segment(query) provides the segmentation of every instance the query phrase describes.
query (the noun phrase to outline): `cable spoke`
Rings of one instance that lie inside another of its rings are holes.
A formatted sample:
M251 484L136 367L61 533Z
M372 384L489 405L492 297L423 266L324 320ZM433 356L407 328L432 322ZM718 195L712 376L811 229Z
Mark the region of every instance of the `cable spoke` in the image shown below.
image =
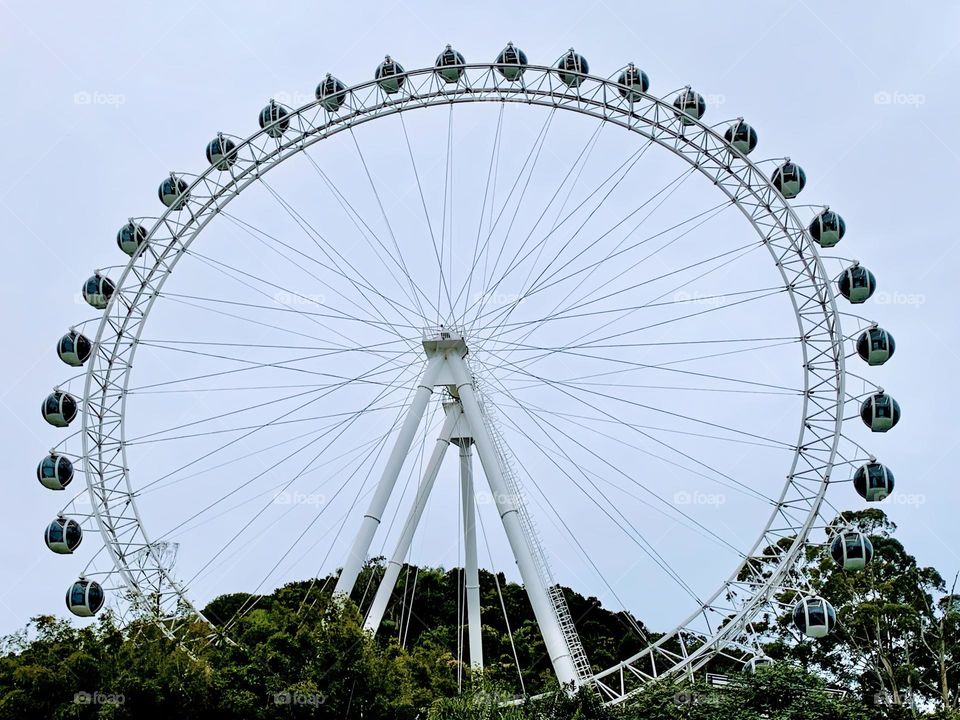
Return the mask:
M439 308L432 306L432 302L417 286L408 270L388 216L368 165L352 128L349 132L369 183L370 187L373 192L383 220L385 224L396 252L398 261L401 269L404 274L412 292L412 297L418 309L419 315L426 324L427 317L420 301L421 297L431 304L432 309L439 315Z
M416 311L378 290L365 281L362 274L331 245L327 242L292 210L282 204L311 241L318 247L329 262L324 262L254 225L224 211L220 213L262 246L289 262L291 266L304 273L314 281L322 285L326 284L322 278L289 255L279 250L278 246L282 247L300 259L317 266L323 270L347 281L380 319L389 324L377 300L384 302L400 316L403 325L410 325L409 314L415 314ZM338 260L347 266L348 270L344 270L339 266Z

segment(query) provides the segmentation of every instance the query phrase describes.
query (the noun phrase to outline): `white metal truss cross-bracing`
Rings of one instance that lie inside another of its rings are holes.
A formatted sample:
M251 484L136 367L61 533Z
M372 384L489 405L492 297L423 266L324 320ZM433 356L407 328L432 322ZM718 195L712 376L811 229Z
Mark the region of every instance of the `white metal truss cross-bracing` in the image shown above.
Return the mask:
M134 360L149 315L176 265L186 257L206 226L246 189L260 182L271 170L322 141L361 124L407 111L480 102L514 103L580 114L644 137L703 174L741 212L769 252L795 314L805 373L802 414L784 486L755 543L732 573L696 611L648 647L589 678L608 702L622 702L651 678L692 673L718 654L749 656L756 651L754 623L766 613L780 614L775 598L786 587L795 587L793 568L802 557L812 529L825 527L824 497L837 463L850 464L867 455L841 433L845 404L855 399L845 390L845 337L830 280L806 227L759 166L729 145L718 131L699 120L679 117L669 99L636 92L628 99L615 81L585 74L575 87L563 82L554 68L530 64L517 80L505 80L494 63L464 64L460 80L452 85L439 79L433 67L407 71L401 91L386 95L374 80L346 89L341 107L332 112L318 101L288 111L285 132L278 136L269 125L236 144L234 162L225 173L211 166L197 176L180 176L190 181L182 199L158 218L134 218L148 230L146 238L115 280L116 290L101 317L86 368L81 410L80 452L74 454L86 477L86 489L63 508L65 514L79 519L86 530L100 533L105 551L92 560L86 576L100 578L107 590L116 588L135 614L150 614L170 637L178 638L187 621L206 621L190 601L189 590L175 578L142 520L127 458L126 408ZM475 380L469 390L486 429L484 447L476 443L485 474L496 457L502 483L515 482L491 409L484 410ZM567 671L568 678L591 672L572 643L566 645L578 672ZM513 515L531 544L538 543L527 514L519 509ZM533 552L528 574L547 576L541 587L553 587L547 568L537 566ZM375 531L377 522L370 518L363 532ZM558 614L559 636L568 621ZM421 379L428 397L433 385ZM344 573L340 585L354 582Z

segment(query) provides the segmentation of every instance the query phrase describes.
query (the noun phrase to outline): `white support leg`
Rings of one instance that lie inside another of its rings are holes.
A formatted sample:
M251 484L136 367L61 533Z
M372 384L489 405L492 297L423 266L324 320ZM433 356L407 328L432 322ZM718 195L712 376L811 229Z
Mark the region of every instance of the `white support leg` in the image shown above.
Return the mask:
M418 429L444 359L442 355L431 355L405 419L402 425L378 485L344 565L335 588L334 593L349 596L352 591L363 564L366 562L370 546L413 440Z
M459 443L460 473L465 545L465 582L469 635L469 653L471 667L477 670L483 670L480 604L476 527L475 502L472 468L472 441L462 437Z
M551 599L550 576L533 538L529 538L521 515L522 501L512 495L510 478L503 469L496 439L485 423L482 410L474 390L473 379L464 360L469 351L462 335L454 329L446 329L442 326L435 332L424 334L423 346L429 360L384 471L335 588L336 593L349 595L354 586L417 430L434 387L444 385L460 402L463 423L453 439L472 437L539 627L555 672L561 684L579 685L577 665L572 654L580 647L574 631L573 640L567 640L572 629L563 630L560 618L563 614ZM389 583L385 577L377 594L386 593L386 598L376 599L376 615L372 609L365 626L374 630L379 624L407 550L444 453L439 449L434 454L438 459L428 465L414 509L404 530L404 538L387 570L395 573ZM482 664L480 645L479 592L468 576L468 585L473 593L468 593L471 664ZM476 557L475 531L467 535L468 556ZM476 567L476 560L467 559L468 566ZM471 608L469 595L474 594L476 601ZM465 531L471 526L465 513Z
M446 406L446 417L434 449L428 462L404 527L393 554L388 563L374 599L368 612L364 627L375 634L379 626L395 587L398 576L406 557L433 487L453 430L463 414L458 403Z
M518 516L517 499L512 496L503 475L497 451L484 423L482 413L474 392L472 378L466 365L462 358L449 358L448 362L457 379L457 389L477 450L486 477L493 495L522 579L557 677L562 685L579 682L575 665L560 626L559 621L542 580Z

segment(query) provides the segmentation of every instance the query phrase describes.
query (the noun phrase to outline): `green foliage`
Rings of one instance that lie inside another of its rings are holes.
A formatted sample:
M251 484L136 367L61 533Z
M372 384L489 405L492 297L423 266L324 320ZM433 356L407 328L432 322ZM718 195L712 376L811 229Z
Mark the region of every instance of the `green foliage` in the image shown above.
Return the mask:
M460 696L436 701L430 708L427 720L490 720L503 718L509 720L855 720L873 720L872 710L851 698L828 693L821 678L795 666L780 663L761 668L754 674L734 675L731 684L721 687L710 686L701 682L680 684L664 681L649 683L639 695L623 706L604 707L596 693L584 689L574 695L558 692L508 708L501 707L505 694L487 685Z
M852 526L869 535L875 550L873 561L862 571L847 572L838 567L826 553L812 551L799 572L821 595L829 599L838 612L838 629L831 635L817 642L796 642L788 618L781 619L781 642L771 649L771 656L787 658L823 673L832 680L866 698L891 705L886 715L917 716L910 706L938 706L944 710L956 709L960 652L960 608L946 596L944 580L934 568L921 566L893 536L897 528L878 508L844 513L832 523L835 527Z
M837 697L826 692L821 678L797 667L784 662L759 668L755 674L743 673L732 677L732 683L722 687L709 686L702 683L688 683L681 686L665 682L651 683L623 713L623 717L640 720L865 720L871 717L867 708L853 699Z
M507 581L504 575L479 570L480 596L485 674L486 680L519 695L524 693L534 695L555 689L555 677L526 593L521 585ZM379 634L380 638L392 638L410 648L430 645L447 649L450 654L446 665L446 686L457 686L458 665L454 655L458 646L458 629L462 608L457 606L457 598L462 596L463 573L458 569L419 568L405 565L399 575L393 599L384 616ZM583 641L590 650L589 656L596 669L606 668L645 647L644 636L657 638L634 618L606 610L596 597L586 597L565 588L565 595ZM360 610L365 610L382 575L382 566L378 561L366 565L356 586L367 589L360 597ZM517 664L522 671L522 685L518 677Z
M607 708L592 689L569 693L558 688L524 589L501 576L480 572L485 671L478 676L465 664L461 570L404 567L377 639L363 629L362 617L383 570L378 561L365 567L358 584L358 604L331 596L332 579L289 583L268 595L228 594L215 599L202 612L220 631L198 622L186 628L186 643L171 643L154 623L135 622L121 630L109 613L83 628L50 616L41 616L0 644L0 720L173 717L186 720L263 720L277 718L331 718L463 720L820 720L959 720L957 691L960 686L960 596L931 568L921 567L893 536L895 528L880 511L868 510L837 519L870 532L877 556L864 572L842 572L820 551L812 551L798 570L798 581L808 582L838 607L839 632L819 642L799 640L785 619L770 618L764 627L770 638L769 655L783 660L748 675L729 659L715 659L708 669L729 674L732 683L719 689L700 682L653 682L625 704ZM597 668L609 666L658 638L634 618L605 610L597 599L563 589L589 657ZM824 682L849 689L845 699L825 691ZM757 563L770 563L776 549Z
M427 716L428 720L611 720L625 717L624 711L605 707L596 693L585 689L573 693L557 690L535 699L530 698L509 705L511 696L501 688L483 681L476 688L457 696L437 700L430 706Z

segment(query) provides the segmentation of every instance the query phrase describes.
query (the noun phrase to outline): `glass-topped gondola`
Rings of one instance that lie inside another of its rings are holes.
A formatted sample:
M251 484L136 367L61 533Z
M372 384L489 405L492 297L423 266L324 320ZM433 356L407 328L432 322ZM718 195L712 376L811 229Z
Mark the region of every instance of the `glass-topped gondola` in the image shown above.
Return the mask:
M862 304L873 295L877 287L876 277L865 267L856 262L843 272L838 280L838 287L840 294L853 304Z
M586 59L571 48L560 60L557 65L558 73L561 80L569 87L573 88L578 87L583 82L585 74L589 73L589 65Z
M683 125L693 125L695 121L701 119L705 113L706 107L706 103L704 97L688 87L675 98L673 104L675 109L675 113Z
M345 84L328 72L323 81L318 84L315 94L317 99L322 107L329 112L337 112L341 107L346 99L347 91Z
M184 207L189 196L188 191L188 185L185 180L172 173L162 181L158 188L158 194L159 198L164 205L175 210L180 210Z
M74 476L74 468L72 462L65 456L52 451L38 463L37 472L38 481L46 488L57 491L64 490L71 482Z
M452 84L457 83L463 75L465 62L464 56L453 48L448 44L444 50L437 58L435 62L436 73L447 83Z
M86 280L82 290L82 296L87 303L96 309L101 310L106 308L117 287L110 278L97 272Z
M650 84L647 74L642 70L636 67L633 63L629 63L626 68L622 71L618 79L619 88L618 89L621 95L630 102L634 102L642 97L642 94L648 91Z
M827 207L813 219L808 228L813 239L823 248L833 247L842 239L845 233L845 222L841 216Z
M71 585L66 594L66 606L75 615L82 617L92 617L101 609L105 600L105 594L99 583L82 577Z
M82 542L82 530L80 524L72 518L66 518L61 514L46 527L44 534L44 539L48 548L58 554L72 554Z
M387 55L382 63L376 67L375 78L378 84L383 91L388 94L393 94L399 92L405 81L404 68L397 62Z
M883 500L893 492L895 480L894 475L890 469L884 465L872 461L859 467L854 473L853 482L855 491L868 502L878 502Z
M220 171L226 171L236 162L236 147L234 142L219 132L216 137L207 144L205 154L208 162Z
M835 628L837 620L834 608L825 599L818 597L808 597L800 600L795 606L793 612L793 621L796 627L807 636L813 638L822 638L828 635Z
M900 407L894 398L881 391L870 396L863 401L860 414L863 421L873 432L886 432L898 423L901 415Z
M850 529L838 533L833 539L830 547L831 557L840 567L847 571L861 570L873 559L874 549L872 543L864 533Z
M75 330L71 329L64 335L60 339L57 344L57 353L61 360L68 365L74 367L79 367L83 365L90 356L92 352L92 344L88 338Z
M56 427L67 427L73 420L76 416L78 409L77 401L68 393L55 389L44 401L42 407L42 413L45 420L50 424Z
M140 246L146 241L147 235L146 229L142 226L136 223L131 219L117 231L117 246L126 254L132 256L136 253Z
M894 355L896 345L892 334L881 328L874 326L862 332L856 341L857 354L871 366L882 365Z
M507 80L512 82L519 80L522 76L528 64L528 60L526 54L520 49L514 46L512 42L508 42L507 46L501 52L496 59L497 71Z
M724 137L727 142L742 154L747 155L756 148L758 141L758 135L754 128L741 119L729 126L725 132Z
M288 112L286 108L278 103L272 98L268 103L260 112L258 119L259 126L272 138L279 139L289 128L290 121Z
M806 182L806 176L804 170L797 164L787 160L775 170L771 177L771 181L784 198L791 199L795 197L804 189Z

